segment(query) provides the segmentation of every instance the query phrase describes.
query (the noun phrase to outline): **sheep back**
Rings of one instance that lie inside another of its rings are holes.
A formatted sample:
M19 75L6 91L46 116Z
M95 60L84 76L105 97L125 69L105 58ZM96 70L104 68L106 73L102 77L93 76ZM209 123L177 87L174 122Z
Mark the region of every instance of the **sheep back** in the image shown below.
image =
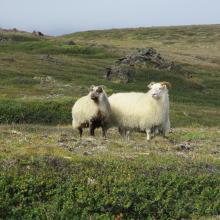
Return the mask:
M82 125L83 124L88 124L91 119L96 117L97 114L99 109L98 110L98 105L87 95L77 100L72 109L72 115L73 119L72 124L73 128L75 129ZM86 127L88 126L83 126Z

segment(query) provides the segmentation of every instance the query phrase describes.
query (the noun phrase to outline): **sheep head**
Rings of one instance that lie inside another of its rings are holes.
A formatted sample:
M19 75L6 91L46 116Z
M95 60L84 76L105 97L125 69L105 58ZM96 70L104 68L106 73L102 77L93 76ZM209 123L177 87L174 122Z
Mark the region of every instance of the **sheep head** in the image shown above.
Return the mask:
M167 93L168 92L168 88L172 87L170 86L172 85L168 82L158 82L160 83L151 82L148 86L150 89L149 93L150 93L153 98L158 100L159 99L163 96L163 94Z
M103 90L102 86L96 86L92 85L90 88L90 92L89 94L91 99L95 101L94 102L98 103L101 98L104 94L104 90Z

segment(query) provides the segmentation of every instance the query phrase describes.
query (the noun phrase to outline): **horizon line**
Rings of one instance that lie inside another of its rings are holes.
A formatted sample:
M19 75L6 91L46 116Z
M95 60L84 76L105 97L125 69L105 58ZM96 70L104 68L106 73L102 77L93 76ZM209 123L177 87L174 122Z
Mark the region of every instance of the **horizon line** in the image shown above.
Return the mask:
M99 31L116 30L127 30L131 29L152 28L174 28L179 27L196 26L211 26L220 25L220 23L203 23L199 24L189 24L171 25L160 25L146 26L126 27L120 27L104 28L100 28L88 29L76 31L66 33L62 34L47 34L40 30L33 29L33 31L26 30L24 29L20 29L16 27L7 28L1 27L0 26L0 30L10 31L14 31L12 30L15 29L19 32L22 32L31 33L34 31L42 32L45 36L50 36L59 37L72 34L79 33L87 32L92 31Z

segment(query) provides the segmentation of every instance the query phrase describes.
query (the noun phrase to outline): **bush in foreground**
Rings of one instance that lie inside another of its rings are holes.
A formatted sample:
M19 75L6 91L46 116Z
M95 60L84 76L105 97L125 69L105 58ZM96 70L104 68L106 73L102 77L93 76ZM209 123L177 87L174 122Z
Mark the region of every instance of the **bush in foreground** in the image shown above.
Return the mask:
M32 158L32 160L21 158L14 163L12 167L6 160L1 161L0 194L0 218L7 219L86 219L93 217L92 219L113 219L119 214L123 215L125 219L174 219L189 218L193 215L198 216L216 215L220 214L220 177L202 164L198 165L182 160L178 168L176 163L171 162L166 165L159 164L155 166L142 159L134 161L120 160L76 159L72 162L57 158L46 157L44 158Z

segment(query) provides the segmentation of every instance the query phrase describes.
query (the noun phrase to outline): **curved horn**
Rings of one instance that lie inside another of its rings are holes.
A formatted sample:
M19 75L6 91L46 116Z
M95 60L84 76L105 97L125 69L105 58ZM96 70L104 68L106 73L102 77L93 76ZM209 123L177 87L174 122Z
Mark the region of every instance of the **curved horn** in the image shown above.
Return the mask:
M171 83L164 81L165 82L160 82L161 85L166 85L167 88L170 89L172 88Z

